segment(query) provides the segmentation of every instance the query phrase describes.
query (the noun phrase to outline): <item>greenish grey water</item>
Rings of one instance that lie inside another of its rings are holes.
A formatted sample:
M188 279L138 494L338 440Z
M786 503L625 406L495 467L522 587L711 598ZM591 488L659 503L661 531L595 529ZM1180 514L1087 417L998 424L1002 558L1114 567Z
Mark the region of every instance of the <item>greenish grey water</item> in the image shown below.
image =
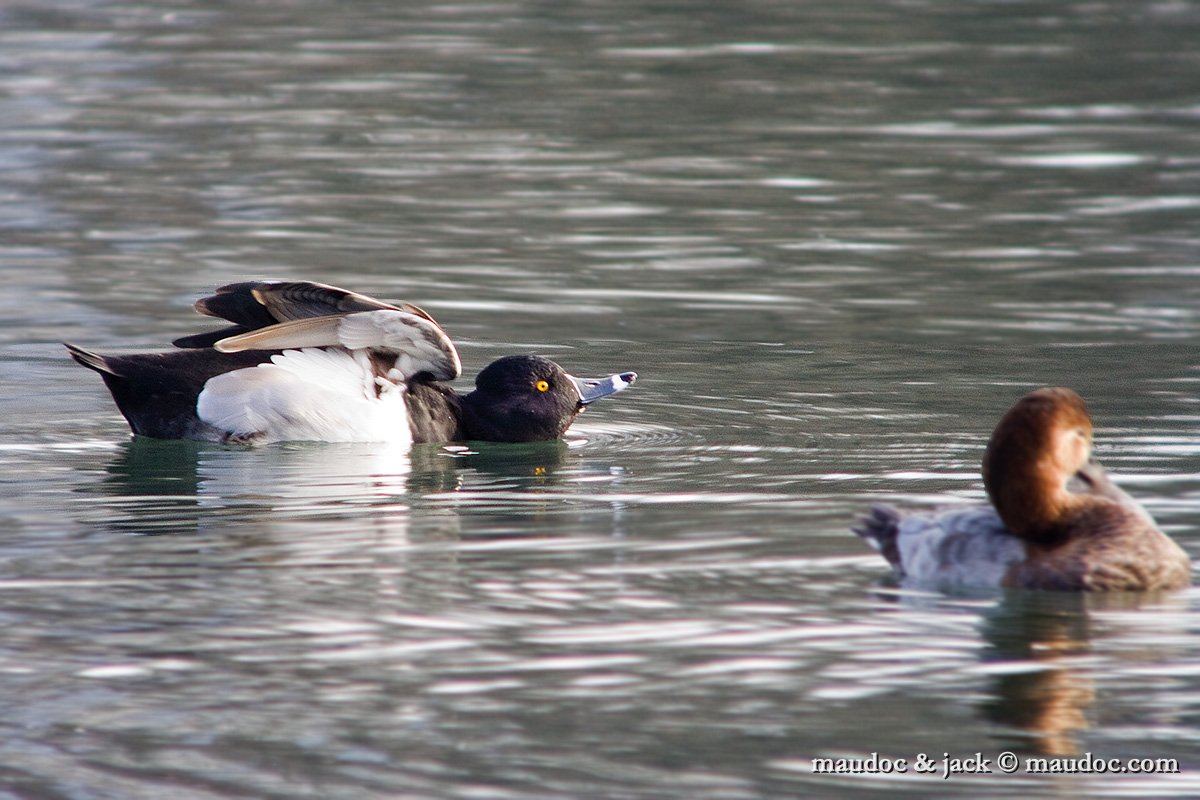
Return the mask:
M848 525L874 501L916 506L981 500L977 461L996 417L1022 392L1045 383L1076 387L1093 407L1099 458L1191 554L1200 550L1199 361L1200 9L1190 3L708 3L208 4L68 1L0 7L0 518L0 798L638 798L1200 796L1200 621L1195 590L1167 598L945 597L898 592ZM579 374L636 369L638 385L587 412L565 443L449 449L294 444L249 450L132 440L99 381L67 360L58 342L149 351L206 325L188 306L218 284L253 277L315 279L426 307L459 344L468 377L498 354L537 350ZM1178 759L1179 773L1039 775L1030 773L813 775L813 757L996 757L1001 753Z

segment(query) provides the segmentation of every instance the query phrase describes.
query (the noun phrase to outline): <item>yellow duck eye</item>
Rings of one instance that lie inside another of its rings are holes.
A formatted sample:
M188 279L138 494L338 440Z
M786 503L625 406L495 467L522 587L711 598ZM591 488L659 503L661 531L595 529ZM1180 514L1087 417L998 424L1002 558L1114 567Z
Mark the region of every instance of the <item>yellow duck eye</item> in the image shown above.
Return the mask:
M547 391L550 387L548 382L544 380L540 380L536 382L535 387L539 392L543 392Z

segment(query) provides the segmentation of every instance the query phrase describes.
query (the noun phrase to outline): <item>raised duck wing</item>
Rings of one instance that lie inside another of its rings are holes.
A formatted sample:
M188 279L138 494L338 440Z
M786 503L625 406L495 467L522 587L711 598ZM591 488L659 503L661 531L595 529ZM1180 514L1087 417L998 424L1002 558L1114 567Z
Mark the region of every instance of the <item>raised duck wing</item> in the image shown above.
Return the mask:
M424 372L436 380L453 380L461 374L461 362L453 342L429 316L417 311L390 308L381 310L361 311L287 321L217 341L214 346L218 351L230 353L248 350L298 349L310 347L342 347L352 351L366 351L386 358L389 362L381 375L394 368L406 381Z
M290 282L266 281L253 281L231 284L218 288L215 294L197 301L195 308L199 313L220 317L239 324L247 324L247 317L251 320L261 319L260 310L266 312L273 322L277 322L349 312L398 308L392 305L361 294L320 283L302 281Z
M176 339L172 344L184 348L210 348L218 341L275 324L294 320L364 311L387 310L404 310L433 321L423 310L407 304L395 305L361 294L321 283L302 281L248 281L229 284L218 288L215 293L196 302L193 306L198 313L227 320L235 324L231 327Z

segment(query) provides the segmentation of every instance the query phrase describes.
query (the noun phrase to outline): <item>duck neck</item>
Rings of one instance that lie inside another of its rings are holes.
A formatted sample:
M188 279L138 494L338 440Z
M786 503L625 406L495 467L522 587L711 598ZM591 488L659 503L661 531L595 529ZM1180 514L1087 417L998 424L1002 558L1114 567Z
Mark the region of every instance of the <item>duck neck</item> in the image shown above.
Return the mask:
M990 499L1006 526L1013 535L1032 543L1055 545L1063 539L1070 520L1079 508L1079 497L1068 491L1065 480L1054 465L1045 461L1018 459L1003 460L989 451L989 457L985 459L984 482Z
M463 437L468 440L474 440L489 441L494 440L496 435L495 426L489 423L483 411L484 404L481 400L480 391L476 390L461 396L461 410L460 423Z
M463 432L462 398L449 387L437 382L413 381L408 384L405 403L414 442L439 442L460 441L466 438Z

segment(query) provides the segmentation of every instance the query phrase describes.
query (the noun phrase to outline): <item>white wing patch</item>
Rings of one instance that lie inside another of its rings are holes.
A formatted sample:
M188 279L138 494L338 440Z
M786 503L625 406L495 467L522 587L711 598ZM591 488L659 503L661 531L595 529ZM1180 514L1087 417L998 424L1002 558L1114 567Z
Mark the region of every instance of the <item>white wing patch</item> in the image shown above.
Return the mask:
M405 407L403 386L387 382L377 383L367 353L334 349L285 350L259 366L230 371L209 380L197 400L197 413L201 420L234 437L251 437L264 442L286 441L371 442L411 443L412 438Z

